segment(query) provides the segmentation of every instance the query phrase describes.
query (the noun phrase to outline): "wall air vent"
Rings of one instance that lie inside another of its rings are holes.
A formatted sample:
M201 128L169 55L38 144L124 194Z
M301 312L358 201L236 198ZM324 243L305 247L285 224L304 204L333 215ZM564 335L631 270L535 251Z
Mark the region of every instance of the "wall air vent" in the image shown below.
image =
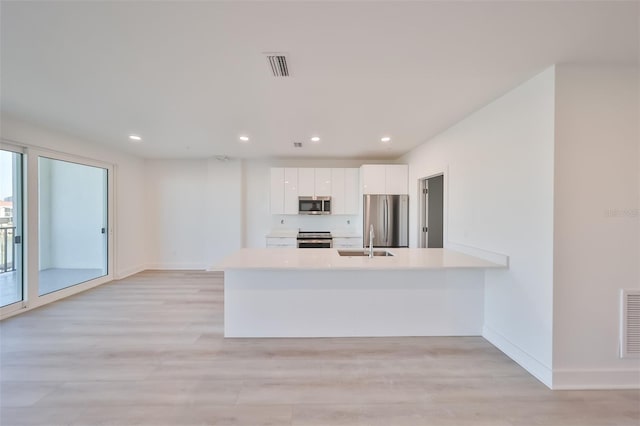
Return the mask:
M266 57L273 76L276 77L286 77L290 76L289 69L289 65L287 60L287 56L285 53L269 52L263 53Z
M293 142L294 149L295 148L302 148L302 142Z
M621 319L620 323L621 327L620 334L620 354L621 358L640 358L640 290L623 290L621 292Z

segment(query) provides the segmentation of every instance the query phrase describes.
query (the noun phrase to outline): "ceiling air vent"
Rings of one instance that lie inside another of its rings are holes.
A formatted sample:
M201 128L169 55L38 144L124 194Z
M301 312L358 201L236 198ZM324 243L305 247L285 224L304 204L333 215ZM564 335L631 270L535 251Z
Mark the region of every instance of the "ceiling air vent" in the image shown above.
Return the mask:
M295 148L302 148L302 142L293 142L294 149Z
M620 354L622 358L640 358L640 291L636 290L621 290L621 325Z
M289 66L287 60L287 55L284 53L279 53L272 52L268 53L263 53L266 57L273 75L275 77L289 77Z

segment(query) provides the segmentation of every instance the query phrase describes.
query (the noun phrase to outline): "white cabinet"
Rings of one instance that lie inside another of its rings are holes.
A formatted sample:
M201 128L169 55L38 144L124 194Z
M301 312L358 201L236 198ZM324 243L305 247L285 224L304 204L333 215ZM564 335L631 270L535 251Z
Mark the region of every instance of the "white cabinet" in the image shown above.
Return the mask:
M333 248L363 248L363 241L361 237L335 237L332 239L333 243Z
M397 165L386 165L386 175L385 182L386 186L387 194L408 194L408 165L399 164Z
M315 196L331 196L332 189L331 172L332 169L328 168L314 168L315 174Z
M271 168L270 185L270 210L271 214L298 214L298 169L294 168Z
M363 165L361 168L361 179L363 194L386 194L386 165Z
M270 173L270 210L271 214L284 214L284 168L271 168Z
M358 214L358 202L359 192L358 188L359 176L359 170L355 168L335 168L331 169L331 180L332 214L343 214L354 215Z
M266 237L266 248L297 248L297 241L295 237Z
M299 196L315 196L315 169L311 168L298 168L298 192Z
M359 206L360 193L359 188L359 169L355 168L346 168L345 171L345 214L357 215L360 211Z
M345 168L335 168L331 170L332 189L331 198L331 214L345 214L346 207L345 188Z
M363 165L361 168L362 188L363 194L408 194L408 166L401 164L393 165Z
M356 168L271 168L270 185L270 214L298 214L298 196L332 196L332 214L358 215L359 211L359 199L360 195L359 186L360 170Z
M284 214L298 214L298 168L284 168Z
M327 168L298 168L298 180L299 190L298 192L300 196L331 196L331 169Z

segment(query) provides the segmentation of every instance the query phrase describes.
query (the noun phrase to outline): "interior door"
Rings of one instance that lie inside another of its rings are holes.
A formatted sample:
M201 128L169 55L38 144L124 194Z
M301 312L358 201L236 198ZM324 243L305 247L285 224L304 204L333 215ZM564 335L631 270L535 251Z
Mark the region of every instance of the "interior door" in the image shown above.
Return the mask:
M427 216L427 247L432 248L443 248L443 181L444 183L443 175L439 175L428 179L427 183L428 187L427 200L427 207L428 211Z

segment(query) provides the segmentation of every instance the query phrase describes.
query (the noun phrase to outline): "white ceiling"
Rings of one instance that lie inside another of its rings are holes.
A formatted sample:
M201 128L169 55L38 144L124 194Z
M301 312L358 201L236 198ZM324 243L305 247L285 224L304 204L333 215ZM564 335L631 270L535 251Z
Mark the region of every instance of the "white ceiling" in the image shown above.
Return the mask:
M399 156L554 63L639 63L639 2L574 2L552 1L521 2L442 1L426 2L91 2L1 2L1 107L5 113L150 158L187 158L226 155L233 157L290 156L380 158ZM261 52L288 52L292 78L273 78ZM129 133L141 134L143 142L135 145L126 140ZM238 143L238 135L247 133L251 139L247 144ZM393 141L385 147L379 138L389 134ZM323 138L317 145L308 141L313 134ZM303 149L293 149L294 140L304 142Z

